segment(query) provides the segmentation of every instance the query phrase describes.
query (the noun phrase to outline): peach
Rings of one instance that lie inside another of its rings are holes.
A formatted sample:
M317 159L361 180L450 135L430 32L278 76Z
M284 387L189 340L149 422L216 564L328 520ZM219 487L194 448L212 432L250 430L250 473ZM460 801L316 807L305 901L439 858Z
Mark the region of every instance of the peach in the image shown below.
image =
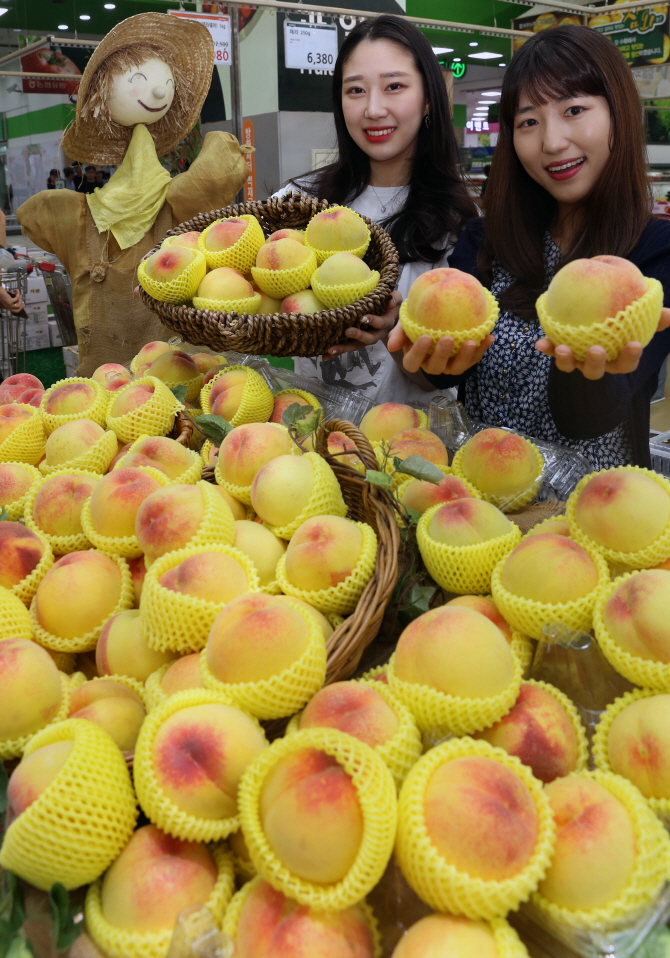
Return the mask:
M598 586L598 570L591 556L575 541L564 536L546 533L531 537L519 543L507 557L502 569L501 580L503 587L515 595L541 603L556 604L574 601L587 595Z
M468 698L482 698L498 695L511 683L516 665L510 647L501 630L488 618L469 608L451 605L437 608L420 615L401 634L395 653L395 671L398 678L405 682L428 686L450 695Z
M513 525L499 509L485 501L472 498L470 499L456 499L441 506L433 515L428 526L428 536L438 542L454 547L464 547L488 541L508 534L513 529Z
M642 659L670 663L670 571L653 569L640 572L620 583L606 601L603 611L604 624L614 641L627 652Z
M156 651L150 648L143 634L139 610L134 609L123 611L114 616L105 624L96 647L96 664L99 675L124 675L145 682L149 675L165 664L172 661L175 657L173 653Z
M120 855L105 874L101 891L102 915L111 926L130 932L141 933L171 932L181 911L189 907L206 904L214 889L217 877L216 868L206 845L181 841L161 832L153 825L146 825L136 831Z
M336 458L338 462L350 465L360 471L364 469L355 444L347 435L339 431L333 431L328 434L327 441L327 447L328 453Z
M227 603L249 591L249 582L243 566L233 557L223 553L209 552L203 546L203 551L187 558L163 574L159 580L161 586L177 593L189 595L217 604Z
M419 454L429 461L437 465L448 466L448 454L446 448L438 437L427 429L419 428L412 428L398 431L392 438L390 442L390 458L397 456L403 460L414 454Z
M374 958L374 941L363 910L357 905L342 911L328 913L299 905L262 880L256 885L243 904L238 921L235 942L235 953L246 958L330 958Z
M461 464L464 476L484 494L502 498L508 498L517 496L531 488L539 475L539 466L531 444L521 436L501 429L484 429L471 438L463 448Z
M2 692L0 699L0 741L19 739L34 733L54 719L62 703L62 688L60 675L54 662L46 650L31 641L17 638L7 638L0 641L0 685Z
M10 813L15 817L21 814L41 795L57 776L65 764L73 747L73 741L59 741L41 747L22 760L11 775L7 787L7 799Z
M307 314L314 314L327 308L311 289L307 289L292 294L288 296L283 300L279 311L284 313Z
M112 363L107 363L98 367L91 376L92 380L97 382L104 386L107 391L115 391L125 385L132 381L132 375L128 369L120 364Z
M32 513L34 521L42 531L52 536L68 536L82 534L81 511L85 501L89 499L98 481L96 478L74 474L70 475L64 474L49 478L36 494Z
M26 409L19 405L5 404L0 406L0 443L4 442L9 435L31 417L31 413Z
M169 479L176 480L193 465L193 457L187 448L176 441L167 437L151 436L140 440L125 460L123 464L125 468L139 468L148 466L156 469L165 474Z
M19 522L3 521L0 525L0 587L11 590L33 572L40 562L45 552L45 546L38 536Z
M273 459L260 469L253 481L251 492L251 500L253 508L262 520L274 526L281 527L289 524L301 514L309 501L313 490L314 475L312 462L307 457L284 455Z
M71 693L69 717L93 722L107 732L122 752L130 752L134 751L137 738L146 714L144 706L138 695L122 683L106 679L102 679L81 684Z
M155 360L147 370L147 375L155 377L166 383L187 383L200 375L197 365L187 353L175 350L169 353L164 353Z
M21 373L10 376L0 383L0 405L9 404L15 402L22 393L29 389L42 389L44 384L36 377L30 374L25 373Z
M321 689L309 702L300 717L299 729L318 727L326 727L338 729L362 741L373 748L389 741L398 730L399 720L396 714L379 693L374 689L356 682L343 681L332 684Z
M421 418L417 410L408 405L390 402L380 404L369 410L362 419L360 429L371 442L391 439L397 433L404 430L421 428Z
M212 703L186 707L172 714L159 727L154 738L152 759L154 772L160 790L184 812L206 819L228 818L237 814L237 792L240 780L247 766L267 746L264 736L258 725L242 711L226 704Z
M117 439L117 448L118 450L116 456L113 458L107 471L111 473L121 459L128 453L133 443L132 441L124 444L121 444Z
M161 354L171 351L175 348L167 343L160 341L154 341L144 345L135 358L136 366L138 367L149 365Z
M258 572L261 588L276 580L276 565L286 549L285 543L262 525L245 519L235 520L235 531L233 545L252 560Z
M451 958L500 958L500 954L493 931L487 923L445 914L432 914L421 919L409 928L401 939L393 952L391 958L440 958L447 955Z
M109 537L126 537L135 535L135 521L140 505L153 493L161 488L160 483L152 476L138 468L129 468L122 466L102 477L93 490L90 501L90 509L92 525L98 534Z
M464 482L455 476L448 474L437 484L422 480L415 479L410 482L401 497L401 503L407 508L422 514L435 504L451 502L457 499L472 499L473 495Z
M151 563L167 552L174 551L185 547L198 531L205 512L205 502L202 491L198 486L178 484L155 491L142 502L137 512L135 523L135 531L140 547Z
M256 256L256 267L271 270L288 270L301 266L308 261L313 254L303 244L292 239L282 239L263 245Z
M366 281L370 275L370 269L362 259L349 252L338 252L328 257L315 273L319 284L325 287L331 287L341 285L354 284Z
M259 470L268 462L278 456L290 455L294 446L287 432L268 423L248 423L236 427L224 438L219 450L219 469L224 480L235 486L250 486Z
M644 549L662 534L670 520L670 497L660 485L646 475L622 468L608 470L594 476L582 489L576 502L575 518L580 529L601 547L621 552L634 552Z
M603 786L594 781L579 777L560 778L546 786L545 791L550 803L557 830L555 850L549 869L538 890L541 895L560 906L571 909L588 910L604 905L618 896L630 880L636 857L636 841L634 829L629 813L622 803Z
M237 412L241 401L248 373L246 369L235 369L224 373L213 383L209 396L210 407L213 414L220 416L230 422Z
M274 406L272 414L270 418L270 422L277 423L282 423L282 413L292 405L297 404L303 406L307 406L312 405L303 397L294 393L286 393L275 398Z
M646 798L663 799L670 797L670 694L658 694L631 702L613 719L607 741L609 759L614 772L632 781Z
M284 595L280 595L275 597L284 603L298 605L315 618L324 636L324 640L328 640L334 630L325 615L309 603L301 599Z
M237 271L228 267L219 267L208 272L199 285L197 296L201 298L223 301L243 300L254 296L254 290L250 283Z
M285 228L283 229L277 230L270 234L265 243L275 242L281 239L291 239L304 245L305 239L305 231Z
M22 392L17 398L16 402L33 406L35 408L39 408L42 398L45 394L45 390L41 388L36 388L32 389L28 389Z
M138 557L127 560L131 576L134 594L134 607L139 609L140 600L145 576L147 570L143 554Z
M571 326L588 326L612 318L647 292L648 284L640 270L629 260L609 255L602 255L587 259L576 259L560 269L550 283L546 296L547 311L555 321Z
M504 635L508 643L512 643L512 630L497 608L493 600L487 597L476 595L463 595L455 598L446 603L446 606L459 606L469 608L483 615L496 625Z
M437 768L428 782L424 797L425 826L432 844L445 860L471 877L497 881L510 878L522 871L533 854L538 834L538 816L532 796L523 781L510 769L491 758L483 756L468 756L447 761Z
M450 268L440 268L423 273L412 285L407 300L407 310L409 318L425 327L441 331L446 335L455 331L473 329L486 321L489 313L489 303L483 286L473 275Z
M33 607L38 622L45 631L61 638L68 639L83 637L97 628L113 613L121 597L122 578L119 568L111 558L96 551L79 551L62 557L53 565L39 585L33 601ZM63 602L63 596L67 596L67 602Z
M328 514L307 519L294 534L287 548L285 568L287 580L295 587L309 592L327 589L338 585L351 575L359 559L363 544L363 535L353 521Z
M11 505L22 499L27 493L35 480L35 475L22 463L0 463L0 508Z
M228 249L235 245L239 240L249 225L248 221L237 217L229 217L221 221L214 223L208 231L205 240L205 248L210 251L218 251Z
M214 487L231 510L234 520L239 521L245 520L247 514L245 505L229 493L228 490L221 486L217 486ZM215 461L219 460L217 454L217 458Z
M160 685L164 693L169 696L179 691L204 687L201 675L200 664L200 652L183 656L171 663L163 676Z
M173 236L169 236L162 242L162 247L184 247L192 249L198 249L198 241L201 234L197 231L189 231Z
M86 419L69 421L55 429L48 437L45 450L46 462L50 467L65 465L89 451L105 434L104 429L96 423Z
M312 218L309 223L309 242L313 248L324 251L335 251L356 249L365 244L368 237L368 231L365 223L358 214L344 207L340 207L330 210L324 210Z
M261 298L260 304L257 310L257 314L262 315L271 315L282 312L282 301L271 296L259 290Z
M160 250L148 257L144 264L147 276L156 282L167 283L176 279L192 264L197 255L194 249L171 246Z
M206 650L207 661L210 669L216 678L225 683L237 683L261 681L283 672L299 658L308 646L310 633L306 621L297 611L275 597L259 593L252 593L233 600L219 613L210 630Z
M205 374L211 369L217 367L226 365L226 361L224 357L217 355L213 355L209 353L195 353L190 356L191 360L195 363L200 373Z
M570 532L569 525L566 519L562 516L557 516L540 523L532 528L526 535L531 536L548 533L570 537Z
M47 398L44 407L47 414L54 415L71 415L83 413L92 405L97 397L96 389L89 383L83 382L65 383L52 391Z
M346 771L333 757L313 748L303 748L284 755L271 769L263 784L260 800L260 820L266 839L283 866L300 878L321 884L340 882L351 869L358 854L363 836L363 818L355 786Z
M144 405L152 398L154 391L154 386L150 383L134 383L129 385L121 391L111 407L111 416L115 418L119 418L139 408Z
M521 687L518 699L508 714L493 726L479 733L474 737L481 738L515 756L532 770L534 776L546 784L560 777L564 777L576 769L578 758L578 738L570 718L558 701L546 690L524 682Z

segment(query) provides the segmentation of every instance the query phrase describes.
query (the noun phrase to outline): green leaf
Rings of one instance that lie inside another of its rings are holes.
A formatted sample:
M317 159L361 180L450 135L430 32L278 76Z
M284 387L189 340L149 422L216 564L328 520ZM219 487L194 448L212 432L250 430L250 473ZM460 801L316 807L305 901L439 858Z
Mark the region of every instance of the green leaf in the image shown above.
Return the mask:
M370 484L386 490L390 490L393 483L392 477L386 473L375 470L366 470L365 480Z
M282 423L289 429L293 427L298 436L303 436L308 435L314 432L320 425L323 417L323 410L320 408L315 410L311 405L303 405L296 403L289 406L282 414Z
M438 484L444 479L444 475L438 467L432 463L428 461L421 455L415 454L403 460L397 457L393 457L393 463L396 470L417 479L430 482L434 484Z
M434 586L425 586L415 583L410 589L406 596L403 604L399 611L399 618L402 624L407 624L426 612L430 610L430 603L437 590Z
M313 412L313 407L310 405L304 405L297 403L293 403L286 408L282 414L282 423L287 428L305 418L309 413Z
M188 386L184 384L180 384L173 387L170 387L171 391L175 397L180 403L184 403L188 390Z
M68 893L64 886L59 883L54 883L49 893L49 905L53 921L56 947L58 951L67 950L79 936L82 930L82 923L76 924L70 905Z
M4 505L0 511L0 521L9 521L10 517L7 511L5 506Z
M416 526L421 517L421 513L415 510L405 507L405 512L408 520L411 526Z
M34 951L31 943L26 940L25 933L21 929L14 937L7 952L6 958L34 958Z
M14 932L10 927L8 922L3 919L0 919L0 958L6 958L9 954L14 936Z
M200 431L218 447L219 447L227 435L232 431L233 427L228 421L219 416L208 414L204 414L194 418L194 423Z

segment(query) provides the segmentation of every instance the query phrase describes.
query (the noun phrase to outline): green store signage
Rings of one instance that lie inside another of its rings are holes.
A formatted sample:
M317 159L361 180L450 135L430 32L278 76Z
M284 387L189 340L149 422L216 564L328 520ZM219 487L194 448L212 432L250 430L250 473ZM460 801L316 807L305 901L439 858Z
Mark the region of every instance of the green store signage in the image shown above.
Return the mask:
M453 74L455 79L461 79L465 75L466 71L466 64L460 61L456 61L451 63L450 70Z
M658 6L653 9L628 10L619 15L612 13L612 22L598 22L599 16L592 17L588 25L608 37L617 47L628 62L635 62L637 66L642 62L666 62L670 53L670 40L668 36L668 27L667 6ZM610 20L606 13L602 19Z

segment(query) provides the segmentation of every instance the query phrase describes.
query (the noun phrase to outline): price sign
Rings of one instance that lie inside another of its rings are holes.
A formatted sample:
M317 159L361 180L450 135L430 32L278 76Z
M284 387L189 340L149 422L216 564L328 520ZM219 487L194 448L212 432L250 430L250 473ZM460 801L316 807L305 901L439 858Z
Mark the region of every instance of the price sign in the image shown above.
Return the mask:
M285 54L285 65L287 69L316 70L333 70L338 52L337 26L333 25L300 23L285 21L284 26Z
M212 37L215 51L215 64L222 66L231 64L231 26L230 17L225 15L208 15L169 10L169 14L180 18L198 21L206 27Z

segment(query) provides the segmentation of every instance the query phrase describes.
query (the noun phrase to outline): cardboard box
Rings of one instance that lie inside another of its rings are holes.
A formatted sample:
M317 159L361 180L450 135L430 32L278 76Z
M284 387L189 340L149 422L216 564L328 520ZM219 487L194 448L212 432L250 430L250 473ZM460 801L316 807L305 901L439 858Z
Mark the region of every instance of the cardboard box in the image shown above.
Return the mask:
M28 317L26 321L27 325L33 324L42 325L48 321L48 312L47 303L44 302L34 303L26 303L25 307Z
M50 347L50 339L48 321L40 325L34 324L26 327L25 347L27 351L31 351Z
M49 320L48 324L50 343L51 347L62 347L63 343L57 323L55 320Z
M26 305L36 303L48 303L48 296L44 278L41 274L35 275L34 273L27 277L27 290L23 300Z
M67 377L75 376L79 365L78 346L68 346L63 348L63 358L66 369Z

